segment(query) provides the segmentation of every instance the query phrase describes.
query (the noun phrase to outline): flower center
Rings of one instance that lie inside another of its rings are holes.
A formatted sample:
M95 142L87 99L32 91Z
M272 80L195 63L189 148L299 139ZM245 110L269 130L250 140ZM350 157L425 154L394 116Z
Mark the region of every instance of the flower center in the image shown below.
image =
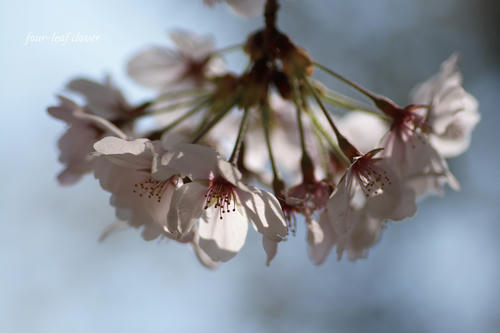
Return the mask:
M205 204L204 209L207 209L212 206L218 211L219 217L222 221L223 217L223 214L232 212L236 211L237 197L235 191L235 187L224 179L222 178L216 178L213 180L211 180L207 191L205 195Z
M173 185L175 180L172 178L162 181L158 180L148 177L139 183L135 183L133 187L133 193L137 194L141 198L146 198L150 199L155 200L160 204L162 197L169 185Z
M404 142L408 141L410 137L415 137L421 139L425 141L424 134L429 131L428 125L424 117L416 113L412 109L408 109L399 117L395 121L393 128L395 128Z
M360 185L366 197L372 197L380 194L384 192L385 187L392 184L392 182L388 175L386 170L376 165L372 157L365 155L358 160L353 166L353 170Z

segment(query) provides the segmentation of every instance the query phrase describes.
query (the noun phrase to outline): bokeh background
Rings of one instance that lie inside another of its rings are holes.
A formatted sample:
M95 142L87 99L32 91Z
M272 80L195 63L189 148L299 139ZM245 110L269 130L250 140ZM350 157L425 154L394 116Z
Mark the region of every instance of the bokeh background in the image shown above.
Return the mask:
M107 203L108 196L90 175L74 187L60 188L54 179L58 170L56 142L63 131L63 124L47 116L46 107L56 102L54 95L63 91L64 84L76 74L98 79L109 73L133 101L140 101L152 93L134 85L124 72L125 61L139 48L152 44L167 44L166 31L177 27L216 35L218 47L238 43L261 24L261 18L243 20L235 16L223 5L212 8L203 7L201 0L138 1L97 0L0 1L0 103L1 127L0 238L0 332L415 332L500 332L500 182L499 175L500 79L498 2L487 0L358 0L284 0L279 19L280 26L319 60L367 86L405 104L410 88L438 70L440 63L455 51L461 52L465 86L480 101L482 120L475 132L469 152L449 163L462 185L462 191L423 201L415 218L390 226L366 260L338 262L332 255L322 267L314 267L307 259L304 228L299 228L298 235L280 246L278 258L266 269L259 238L253 232L240 255L214 272L202 268L187 248L168 242L144 242L135 229L119 232L102 244L96 241L103 228L113 221L113 211ZM24 45L29 32L36 34L93 33L101 36L98 42L61 44L46 42ZM231 56L228 63L235 68L242 67L242 57ZM317 76L333 87L339 86L325 76Z

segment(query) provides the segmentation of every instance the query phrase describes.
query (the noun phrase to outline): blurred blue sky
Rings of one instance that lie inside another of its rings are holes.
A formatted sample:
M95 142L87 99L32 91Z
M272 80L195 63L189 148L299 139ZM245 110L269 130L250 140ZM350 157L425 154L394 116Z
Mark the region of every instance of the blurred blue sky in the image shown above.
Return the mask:
M500 28L492 17L494 2L446 0L439 1L385 0L372 1L284 0L279 25L323 63L404 104L410 87L437 71L441 62L455 51L461 52L466 88L479 99L483 118L475 133L470 151L451 162L452 169L462 184L462 191L423 202L416 217L398 224L391 224L366 260L337 262L332 255L322 267L314 267L307 259L304 231L300 226L298 235L280 246L278 256L269 268L264 267L264 254L257 235L251 234L241 254L214 273L202 268L187 249L171 242L143 242L136 230L121 231L100 245L96 240L104 227L113 221L113 210L107 204L108 196L90 175L72 188L60 188L54 179L58 169L56 142L64 127L44 112L71 77L82 74L99 80L108 72L135 102L151 93L134 85L124 72L125 62L135 51L147 45L167 43L166 32L174 27L215 34L219 46L236 44L261 23L260 18L244 21L232 15L224 6L205 8L201 0L139 1L30 1L0 2L0 99L3 179L0 188L0 332L257 332L500 332L499 274L500 252L499 125L500 64L498 60L498 43L490 36ZM46 42L25 44L27 34L99 34L98 42L61 44ZM238 68L242 58L232 55L230 65ZM317 75L336 88L331 79Z

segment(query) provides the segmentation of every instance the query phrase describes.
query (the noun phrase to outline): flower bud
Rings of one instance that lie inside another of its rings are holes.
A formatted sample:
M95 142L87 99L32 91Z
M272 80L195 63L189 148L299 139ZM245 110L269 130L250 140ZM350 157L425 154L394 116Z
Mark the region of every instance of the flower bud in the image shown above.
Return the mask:
M311 76L314 70L313 62L311 58L305 49L296 47L293 51L289 53L287 57L282 59L284 72L293 77Z
M287 75L284 73L280 71L273 71L271 79L273 83L276 87L280 94L284 99L291 100L292 98L293 89L289 79Z

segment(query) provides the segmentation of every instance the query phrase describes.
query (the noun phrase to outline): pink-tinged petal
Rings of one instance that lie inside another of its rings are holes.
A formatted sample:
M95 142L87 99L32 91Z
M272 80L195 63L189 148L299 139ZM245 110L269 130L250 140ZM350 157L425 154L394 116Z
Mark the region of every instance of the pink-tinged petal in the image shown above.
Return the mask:
M53 117L64 121L68 124L72 124L75 120L74 113L77 110L82 108L73 101L61 95L57 95L60 105L47 108L47 112Z
M358 149L362 152L366 153L378 147L380 141L389 128L387 123L375 116L359 111L351 111L337 120L338 126L344 136Z
M468 148L472 131L480 120L480 115L478 111L478 102L473 96L466 92L462 86L462 76L458 68L458 62L459 58L457 54L454 54L442 64L440 72L424 82L418 85L411 93L411 99L414 104L425 104L430 106L427 117L428 123L432 129L430 136L430 140L439 153L444 157L452 157L460 155Z
M208 56L214 51L215 47L214 39L210 36L200 35L190 32L183 30L179 30L170 32L170 38L174 43L182 55L187 59L191 59L195 61L199 61L204 60L204 58Z
M125 140L120 138L114 137L109 136L102 139L94 144L94 149L98 152L104 155L131 154L136 156L141 154L145 152L146 148L145 143L149 141L148 139L138 139L131 141Z
M392 151L392 154L396 154L400 156L400 162L392 165L395 167L399 166L401 171L400 172L401 177L404 178L419 172L427 166L431 157L432 152L432 148L429 143L427 138L422 134L416 133L410 136L405 141L398 135L395 141L395 145Z
M201 216L204 210L205 200L205 195L207 191L207 187L197 182L192 182L183 185L174 192L171 202L171 208L168 213L167 220L167 229L173 236L177 238L181 237L190 231L195 223Z
M162 165L194 180L206 180L210 178L217 169L217 166L220 159L219 154L213 149L209 147L195 144L180 144L174 148L171 154L166 154L162 157L161 162Z
M104 84L83 78L74 79L67 84L67 88L72 91L79 93L85 97L87 103L87 107L96 115L103 117L107 119L111 119L118 116L122 113L127 111L130 107L121 92L112 83L109 77L106 77Z
M259 232L271 240L280 241L284 239L288 234L288 229L281 206L275 196L268 192L252 186L248 186L248 190L240 188L237 188L237 195L240 203L249 219L257 230Z
M270 262L273 260L277 253L278 243L280 243L276 241L268 238L264 236L262 236L262 244L267 256L266 262L266 266L270 266Z
M458 191L460 190L460 185L458 181L449 170L446 161L435 152L434 156L431 160L426 168L408 177L407 180L408 185L416 192L417 197L421 198L430 195L443 195L445 185L449 185L453 190Z
M219 263L212 260L208 254L199 246L199 235L198 228L195 228L193 241L192 239L191 244L191 245L196 256L200 263L207 268L212 269L217 269L219 265Z
M327 202L327 212L329 221L332 222L335 233L342 237L350 231L352 227L352 210L350 206L350 202L353 188L353 176L350 168L346 173L339 183L336 190Z
M154 46L144 50L135 55L127 64L127 69L128 75L138 83L150 88L159 89L163 89L168 87L181 77L185 70L185 66L183 58L180 54L167 48L159 47Z
M94 144L94 149L100 154L105 156L114 163L126 167L141 170L151 170L153 157L152 147L147 143L151 142L147 139L125 140L120 138L108 136L100 140Z
M369 216L362 210L357 212L356 217L356 222L348 241L344 244L344 248L347 253L349 260L354 261L354 260L367 257L369 249L375 245L378 241L382 230L383 229L381 221L375 218Z
M265 0L226 0L236 14L245 17L253 17L262 14L264 10Z
M114 135L125 140L128 136L119 128L109 121L99 116L94 115L87 113L82 110L78 109L74 113L75 118L86 122L90 125L92 125L100 129L105 133L109 133Z
M262 14L264 10L265 0L225 0L230 5L232 10L237 14L243 17L251 17L256 16ZM217 3L223 0L203 0L205 4L209 6L213 6Z
M76 172L68 168L67 168L63 170L57 175L57 179L60 185L64 186L68 186L76 184L83 176L85 174L81 172Z
M382 214L378 214L378 217L384 217L390 219L394 221L400 221L409 217L414 216L417 210L416 198L416 194L415 190L406 184L402 184L402 188L399 192L400 198L399 196L398 204L392 212L386 216ZM373 217L377 217L376 213ZM368 207L367 210L371 210Z
M109 236L117 231L124 229L127 226L127 222L119 220L116 221L109 225L104 229L99 237L98 241L101 242L105 241Z
M248 190L248 187L242 182L243 178L241 172L232 164L224 160L219 159L217 165L217 169L216 173L230 183L239 188L243 189Z
M235 212L225 215L221 220L219 211L213 207L209 207L204 213L198 227L199 233L199 245L212 260L216 262L222 261L224 262L229 260L237 254L243 246L245 242L248 230L248 221L246 215Z
M404 182L402 182L399 176L393 169L387 160L383 159L378 161L372 161L370 168L370 175L366 175L372 180L367 184L361 184L363 191L367 197L366 209L372 216L384 219L400 220L414 215L417 209L415 192Z
M153 156L152 169L151 169L153 177L160 180L168 179L180 172L169 167L168 164L163 164L162 160L163 161L169 160L174 153L168 152L164 154L153 153Z
M102 187L106 190L112 193L110 204L116 208L116 215L119 220L127 221L128 224L136 228L143 228L142 236L146 240L151 240L165 234L165 228L167 224L167 214L169 210L172 197L176 187L174 183L170 180L166 181L158 181L151 178L151 174L145 171L137 170L116 165L104 156L98 156L95 162L95 175L99 180Z
M406 138L406 142L400 136L392 132L385 141L386 147L385 154L393 167L399 172L400 178L410 186L416 193L417 197L432 194L441 194L446 184L456 190L459 190L459 184L449 170L446 162L429 142L425 136L420 133L416 133Z
M75 123L75 124L68 128L64 135L58 140L58 145L60 152L59 161L65 165L65 169L58 175L58 180L61 185L71 185L75 183L85 174L93 170L93 157L90 155L92 151L92 146L95 141L99 139L102 133L91 127Z
M319 222L313 219L307 223L307 227L308 231L307 235L308 249L309 256L312 262L317 265L321 265L325 261L336 242L336 235L331 222L329 221L327 211L323 211L320 216Z

